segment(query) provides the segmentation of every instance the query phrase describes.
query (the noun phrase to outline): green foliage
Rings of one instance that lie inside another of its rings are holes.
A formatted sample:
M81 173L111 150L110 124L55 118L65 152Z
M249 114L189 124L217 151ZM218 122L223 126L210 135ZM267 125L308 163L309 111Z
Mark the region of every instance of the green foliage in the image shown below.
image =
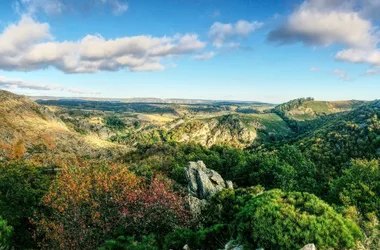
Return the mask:
M350 220L344 218L326 203L319 199L315 196L307 193L292 192L288 193L277 190L271 190L260 195L248 202L241 212L237 215L237 219L234 223L238 231L238 237L240 241L252 249L262 247L265 249L300 249L306 244L312 242L316 244L317 248L322 250L331 248L340 249L352 248L361 237L361 233L357 225Z
M135 237L127 237L121 236L114 240L107 240L103 246L98 249L101 250L157 250L159 249L154 234L150 234L150 235L142 237L141 241L139 241L135 240Z
M220 223L229 224L233 221L238 213L243 209L246 203L256 196L264 191L264 188L260 186L256 186L254 187L234 189L225 189L211 197L207 206L202 212L201 220L203 224L209 226Z
M333 196L346 206L356 206L363 215L371 212L376 212L378 217L380 214L380 169L378 160L366 161L368 160L352 160L348 169L344 170L342 176L333 182L331 192Z
M195 231L189 229L183 228L178 229L171 233L166 236L163 249L182 249L186 243L192 249L197 249L212 250L217 248L221 248L231 239L231 235L229 225L223 224L217 224L210 227L202 229Z
M380 101L376 101L367 105L363 105L351 112L335 118L328 123L314 131L306 136L296 144L301 150L306 158L310 159L316 165L317 171L317 178L320 188L320 195L326 194L332 181L336 179L342 175L343 170L348 166L351 159L362 158L369 160L378 158L380 153L380 120L377 118L380 117Z
M40 202L43 196L48 190L50 182L50 177L45 173L44 169L23 163L16 163L4 164L0 163L0 216L7 220L10 226L14 227L14 233L12 238L13 244L24 248L33 247L35 243L32 238L32 233L33 227L29 220L41 207Z
M116 116L108 116L110 117L105 117L103 122L104 122L107 127L114 130L124 130L126 126L123 120Z
M7 221L3 220L0 216L0 248L1 246L5 246L5 247L10 245L11 239L13 232L13 228L7 224Z

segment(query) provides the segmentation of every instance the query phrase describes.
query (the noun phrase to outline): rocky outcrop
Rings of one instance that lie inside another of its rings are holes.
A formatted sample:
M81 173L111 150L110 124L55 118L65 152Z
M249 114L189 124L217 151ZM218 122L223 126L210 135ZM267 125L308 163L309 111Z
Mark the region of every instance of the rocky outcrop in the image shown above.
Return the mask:
M206 199L211 196L218 192L219 192L225 188L233 188L231 181L226 181L222 178L220 174L213 170L206 168L206 167L202 160L197 162L189 162L187 167L185 168L186 172L186 176L188 181L188 188L191 195L199 199Z
M225 188L233 188L232 181L226 181L222 178L220 174L213 170L206 167L202 160L196 162L189 162L187 167L185 169L188 185L189 194L188 199L190 211L191 211L193 216L196 218L201 214L203 208L207 206L207 200L205 200Z
M243 250L243 246L239 244L238 244L234 241L232 240L228 242L225 246L224 250Z
M302 249L299 250L316 250L316 248L314 244L309 244L305 245Z

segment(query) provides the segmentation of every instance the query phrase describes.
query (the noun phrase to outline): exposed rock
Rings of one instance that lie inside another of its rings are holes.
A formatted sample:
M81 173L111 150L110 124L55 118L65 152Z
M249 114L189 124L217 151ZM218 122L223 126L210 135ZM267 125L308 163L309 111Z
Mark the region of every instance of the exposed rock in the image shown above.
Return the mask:
M202 209L206 207L207 203L207 201L203 199L199 199L191 195L188 195L188 197L189 207L192 214L195 218L197 218L201 215L202 211Z
M299 250L316 250L316 248L314 244L309 244L305 245L302 249Z
M186 244L183 248L183 250L190 250L190 247Z
M203 209L207 204L206 199L220 191L226 188L233 188L233 185L231 181L226 181L215 171L207 168L203 162L204 161L198 161L196 162L189 162L187 167L185 169L188 185L189 194L188 198L190 210L195 218L201 215Z
M243 246L240 245L235 242L235 241L232 240L228 242L225 246L224 250L243 250Z
M197 198L202 199L206 199L211 196L225 188L232 188L232 182L228 181L224 181L220 174L213 170L206 168L206 167L202 160L197 162L189 162L187 167L185 169L188 182L188 186L190 194Z

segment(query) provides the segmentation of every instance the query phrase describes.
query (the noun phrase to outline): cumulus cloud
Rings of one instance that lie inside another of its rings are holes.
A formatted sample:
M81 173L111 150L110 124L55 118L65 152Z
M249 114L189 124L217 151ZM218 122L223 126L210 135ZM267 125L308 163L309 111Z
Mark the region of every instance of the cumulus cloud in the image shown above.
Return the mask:
M374 20L379 18L380 4L380 0L305 0L296 10L287 17L284 23L269 33L267 38L269 41L281 44L295 43L300 42L312 46L327 46L337 44L344 45L344 49L336 53L335 60L344 61L355 63L364 63L376 66L380 66L380 51L379 47L380 35L379 29L375 24Z
M263 23L255 21L251 22L240 20L234 24L230 23L224 23L216 22L211 26L208 34L214 46L218 47L222 47L225 41L231 39L236 38L247 37L251 33L263 26Z
M202 54L197 55L196 54L193 58L197 60L208 60L214 57L215 55L215 53L211 51L212 52L206 52Z
M76 10L87 9L93 6L97 6L103 8L108 7L114 15L118 15L122 14L128 10L128 3L124 0L90 0L81 2L74 0L16 0L15 4L15 8L17 12L31 15L37 14L39 11L48 15L53 15L60 14L68 10Z
M326 46L338 43L349 47L356 48L366 49L375 47L378 40L375 28L370 21L363 19L358 12L351 10L351 2L338 0L329 1L325 0L313 0L306 1L294 12L289 16L284 24L269 33L268 38L269 41L283 44L301 42L307 45L316 46Z
M336 70L332 71L332 74L337 75L340 79L345 80L351 80L350 77L349 78L347 74L344 70L334 69Z
M160 62L162 58L177 56L188 54L198 51L204 48L206 44L200 41L197 35L193 34L177 35L170 37L135 36L112 39L106 39L99 35L88 35L81 39L76 41L66 41L62 42L54 41L51 34L47 23L40 23L27 16L23 16L19 23L8 26L0 36L0 69L7 70L16 70L27 71L46 68L53 67L66 73L93 73L101 71L115 71L123 69L128 69L131 71L151 71L164 69Z
M375 66L380 66L380 50L376 49L372 50L349 49L345 50L343 50L338 52L335 56L336 59L342 61L346 61L354 63L366 63Z

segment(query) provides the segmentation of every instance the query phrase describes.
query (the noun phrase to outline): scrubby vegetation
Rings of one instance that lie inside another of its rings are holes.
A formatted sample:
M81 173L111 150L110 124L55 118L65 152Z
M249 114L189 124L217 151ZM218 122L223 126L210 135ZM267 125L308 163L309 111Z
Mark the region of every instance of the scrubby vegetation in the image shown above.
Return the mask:
M109 153L92 153L92 148L83 143L75 147L86 147L86 157L80 157L74 161L32 161L33 156L50 150L47 145L29 147L24 154L29 156L11 160L9 156L0 158L0 248L32 249L181 249L186 244L192 249L223 249L227 243L247 249L298 249L309 243L314 243L318 249L379 249L380 243L379 213L380 209L380 101L366 103L352 102L326 103L307 98L296 100L266 111L237 104L188 105L184 111L177 103L170 107L171 111L149 110L153 108L168 108L169 104L145 104L150 112L172 112L177 116L167 121L150 121L139 119L138 114L123 114L99 109L137 108L119 103L110 104L91 102L64 102L65 107L56 111L57 117L63 117L64 123L54 116L55 121L72 134L83 139L87 136L102 132L110 145L125 144L132 146L116 158ZM185 168L189 161L202 160L208 168L218 172L224 179L233 181L234 189L226 188L206 199L198 215L191 211ZM193 136L203 130L208 140L213 136L218 139L215 143L202 143ZM241 145L242 133L253 131L258 138ZM55 153L48 156L53 160L67 153L62 148L50 146ZM44 111L48 123L51 113ZM14 149L8 146L2 150L8 152ZM217 112L217 114L206 116L206 112ZM60 141L51 139L57 146ZM10 138L4 131L3 138ZM77 129L83 129L84 133L78 133ZM212 129L203 129L213 125Z

